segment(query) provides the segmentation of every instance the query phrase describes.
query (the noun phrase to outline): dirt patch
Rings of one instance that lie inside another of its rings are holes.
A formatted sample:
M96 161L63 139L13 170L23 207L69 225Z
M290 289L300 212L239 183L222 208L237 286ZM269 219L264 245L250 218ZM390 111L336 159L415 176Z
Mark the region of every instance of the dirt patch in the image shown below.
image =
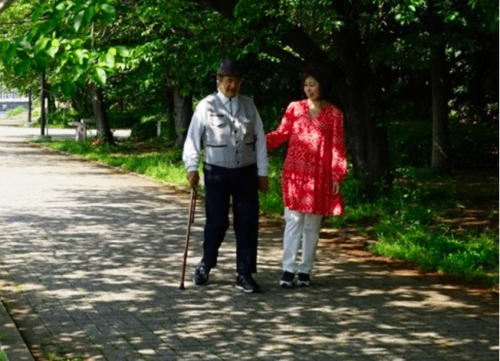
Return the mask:
M485 297L499 297L499 290L497 285L493 288L466 282L460 278L424 270L412 262L399 260L373 253L369 250L369 246L376 241L372 238L361 236L354 230L335 230L323 229L320 235L320 239L335 251L350 257L355 261L388 266L392 268L395 275L406 277L421 277L432 278L436 283L455 286L467 293Z
M456 207L449 210L448 214L440 218L440 221L452 227L452 229L460 233L465 230L469 232L477 231L479 233L488 229L498 232L499 226L499 183L498 172L489 171L462 171L452 178L449 183L454 188L459 203Z

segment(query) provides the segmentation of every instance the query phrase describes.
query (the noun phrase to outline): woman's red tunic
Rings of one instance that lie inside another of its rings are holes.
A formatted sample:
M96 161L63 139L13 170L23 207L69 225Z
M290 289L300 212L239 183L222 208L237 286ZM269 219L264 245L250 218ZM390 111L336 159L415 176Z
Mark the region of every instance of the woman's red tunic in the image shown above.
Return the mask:
M267 134L267 149L273 149L289 139L288 153L283 167L282 188L284 203L287 208L303 213L338 216L344 214L344 204L341 194L332 195L332 185L334 181L340 182L345 178L347 166L343 122L343 116L340 110L331 104L325 105L314 120L310 115L306 99L305 100L290 103L280 125L276 131Z

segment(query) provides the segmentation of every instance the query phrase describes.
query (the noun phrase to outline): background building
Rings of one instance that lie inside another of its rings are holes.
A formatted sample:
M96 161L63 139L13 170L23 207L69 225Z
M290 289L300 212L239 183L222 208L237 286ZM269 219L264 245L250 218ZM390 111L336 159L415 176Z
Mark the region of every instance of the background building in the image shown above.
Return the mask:
M3 89L2 85L0 83L0 112L5 112L9 110L13 109L19 106L22 106L28 109L28 105L29 99L27 96L20 96L16 90L7 90Z

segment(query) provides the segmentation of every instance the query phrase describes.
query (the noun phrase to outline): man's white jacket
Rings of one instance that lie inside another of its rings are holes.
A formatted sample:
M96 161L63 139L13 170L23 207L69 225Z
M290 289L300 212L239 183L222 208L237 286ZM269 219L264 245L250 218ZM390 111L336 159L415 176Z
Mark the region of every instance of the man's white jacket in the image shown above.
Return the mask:
M257 163L258 176L267 176L267 155L264 131L262 121L253 101L250 97L239 94L232 99L228 99L220 91L206 97L199 102L193 115L188 131L183 151L183 160L188 171L197 171L202 145L205 150L205 163L227 168L240 168ZM230 113L232 108L234 116Z

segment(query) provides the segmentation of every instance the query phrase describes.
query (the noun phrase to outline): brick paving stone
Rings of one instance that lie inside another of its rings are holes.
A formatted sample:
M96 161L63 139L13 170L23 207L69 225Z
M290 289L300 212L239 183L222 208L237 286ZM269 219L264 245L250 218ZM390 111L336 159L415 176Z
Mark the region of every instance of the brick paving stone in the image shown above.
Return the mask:
M193 286L189 279L200 257L203 228L203 207L200 201L192 229L185 290L179 288L189 197L138 176L125 174L66 155L46 150L21 142L15 130L4 131L0 126L0 235L0 294L28 345L42 353L55 352L60 357L81 356L86 360L120 361L135 360L282 360L425 361L498 360L498 299L470 295L455 287L421 277L404 277L387 266L367 263L333 251L326 240L320 239L317 264L312 275L313 286L307 289L283 290L279 288L282 228L262 228L256 278L264 291L260 294L246 295L234 288L235 276L234 235L231 228L221 249L218 267L212 271L209 284L203 287Z

